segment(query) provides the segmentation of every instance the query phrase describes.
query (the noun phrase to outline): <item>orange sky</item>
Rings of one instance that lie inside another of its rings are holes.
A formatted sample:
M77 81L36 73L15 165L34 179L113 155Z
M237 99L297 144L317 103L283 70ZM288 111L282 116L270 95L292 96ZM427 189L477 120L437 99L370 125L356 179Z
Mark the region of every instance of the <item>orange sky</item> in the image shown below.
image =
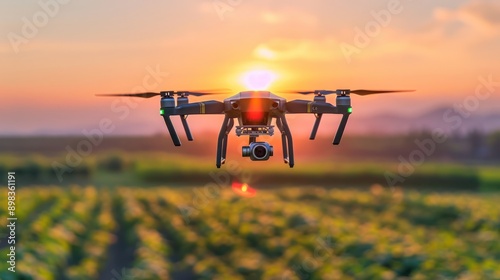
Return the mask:
M140 100L124 119L112 109L113 98L96 98L93 94L137 91L143 88L149 91L231 87L235 92L247 89L245 73L256 70L269 72L275 77L270 89L334 89L341 88L398 89L416 89L417 93L353 98L354 114L369 115L385 110L405 114L415 114L438 106L455 104L472 94L478 84L478 77L493 75L494 80L500 80L500 2L492 0L426 1L393 0L357 1L331 1L323 0L305 1L223 0L126 2L115 0L108 1L42 0L38 2L3 1L0 5L2 39L0 43L0 77L2 134L79 133L82 129L96 127L101 118L116 119L116 133L150 133L165 130L158 115L159 99ZM498 109L499 99L495 94L481 105L481 112Z

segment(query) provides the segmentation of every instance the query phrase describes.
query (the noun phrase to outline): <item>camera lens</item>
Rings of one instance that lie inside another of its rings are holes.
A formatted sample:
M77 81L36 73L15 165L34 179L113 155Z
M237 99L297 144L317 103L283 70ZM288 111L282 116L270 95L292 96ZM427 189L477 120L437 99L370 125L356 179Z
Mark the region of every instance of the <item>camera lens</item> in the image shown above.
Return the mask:
M254 148L253 153L255 157L255 158L262 159L267 156L267 150L265 146L259 145Z

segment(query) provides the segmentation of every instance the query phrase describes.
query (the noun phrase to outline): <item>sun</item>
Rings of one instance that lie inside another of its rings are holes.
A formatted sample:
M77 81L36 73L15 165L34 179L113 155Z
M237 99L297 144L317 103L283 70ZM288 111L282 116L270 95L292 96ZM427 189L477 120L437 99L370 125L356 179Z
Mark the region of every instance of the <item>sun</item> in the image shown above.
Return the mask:
M247 72L242 75L242 81L245 86L248 90L268 90L272 83L276 80L277 76L275 72L268 70L252 70Z

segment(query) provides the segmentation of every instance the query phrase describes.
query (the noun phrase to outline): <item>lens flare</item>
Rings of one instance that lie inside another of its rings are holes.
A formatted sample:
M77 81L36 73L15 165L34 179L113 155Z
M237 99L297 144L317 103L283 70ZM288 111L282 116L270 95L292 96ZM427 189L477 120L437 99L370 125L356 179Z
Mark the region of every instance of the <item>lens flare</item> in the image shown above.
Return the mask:
M256 190L251 187L246 183L233 182L232 184L232 188L234 192L240 196L249 198L250 197L254 197L256 194Z
M243 75L243 83L247 89L252 90L267 90L274 81L276 80L277 76L274 72L267 70L253 70L248 72Z

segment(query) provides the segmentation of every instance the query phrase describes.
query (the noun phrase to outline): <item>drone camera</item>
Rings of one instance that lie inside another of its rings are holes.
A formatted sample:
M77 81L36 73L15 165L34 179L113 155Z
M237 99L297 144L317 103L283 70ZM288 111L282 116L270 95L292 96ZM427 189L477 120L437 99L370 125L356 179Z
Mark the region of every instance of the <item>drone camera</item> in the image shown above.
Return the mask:
M263 142L254 142L247 146L243 146L242 149L242 156L245 157L249 157L253 161L263 161L268 160L272 155L273 157L273 145L272 147L269 143Z

